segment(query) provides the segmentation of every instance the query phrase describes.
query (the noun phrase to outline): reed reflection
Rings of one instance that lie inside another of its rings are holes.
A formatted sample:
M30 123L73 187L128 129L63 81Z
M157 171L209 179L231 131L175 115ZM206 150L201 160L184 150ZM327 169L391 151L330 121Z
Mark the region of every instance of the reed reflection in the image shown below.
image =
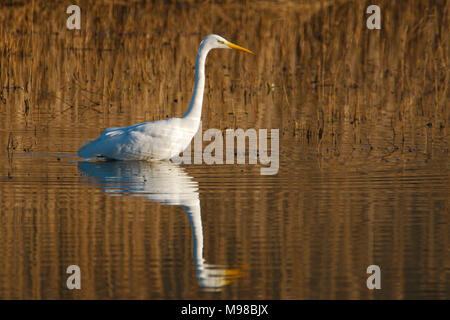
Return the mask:
M198 189L198 183L181 167L170 162L117 161L106 161L102 162L78 162L78 169L86 176L95 178L98 184L94 184L110 195L129 196L141 196L167 205L184 206L191 226L194 243L193 248L193 257L199 285L204 291L219 291L223 287L241 276L243 272L239 269L227 269L226 266L206 263L203 257L203 249L204 243L201 214L201 207Z

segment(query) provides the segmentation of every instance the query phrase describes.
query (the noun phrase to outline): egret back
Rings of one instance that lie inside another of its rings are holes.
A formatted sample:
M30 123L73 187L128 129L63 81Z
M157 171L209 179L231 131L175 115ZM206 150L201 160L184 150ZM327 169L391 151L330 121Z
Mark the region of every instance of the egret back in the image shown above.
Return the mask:
M199 127L199 123L194 123L191 119L175 118L170 119L144 123L127 127L111 128L107 129L95 140L84 144L78 151L78 155L86 159L101 157L118 160L168 160L183 151L188 146Z

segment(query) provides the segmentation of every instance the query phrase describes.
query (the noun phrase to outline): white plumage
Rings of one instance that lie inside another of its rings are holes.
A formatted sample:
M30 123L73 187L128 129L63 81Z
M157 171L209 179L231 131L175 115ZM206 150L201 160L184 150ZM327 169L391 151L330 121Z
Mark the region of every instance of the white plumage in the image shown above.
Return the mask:
M107 129L95 140L84 144L80 149L78 155L84 158L89 158L102 157L119 160L161 160L170 159L184 150L189 144L198 129L198 125L186 125L182 118L173 118L171 119L133 125L128 127L112 128Z

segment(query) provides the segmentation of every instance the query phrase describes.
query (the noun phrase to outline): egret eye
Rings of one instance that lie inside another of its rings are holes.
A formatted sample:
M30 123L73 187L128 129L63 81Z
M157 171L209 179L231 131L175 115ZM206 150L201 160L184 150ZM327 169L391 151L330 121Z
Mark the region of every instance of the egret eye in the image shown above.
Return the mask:
M219 42L217 43L224 44L224 41L220 40L216 40Z

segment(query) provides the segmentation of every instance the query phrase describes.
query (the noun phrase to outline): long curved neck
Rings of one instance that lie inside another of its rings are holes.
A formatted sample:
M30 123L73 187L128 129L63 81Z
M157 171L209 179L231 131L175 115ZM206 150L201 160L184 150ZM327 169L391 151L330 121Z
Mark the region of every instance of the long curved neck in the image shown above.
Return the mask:
M203 98L205 83L205 67L206 57L210 49L204 46L204 43L202 43L198 52L195 69L195 80L194 91L190 103L189 108L183 116L183 118L187 118L191 120L196 120L200 121L201 117Z

